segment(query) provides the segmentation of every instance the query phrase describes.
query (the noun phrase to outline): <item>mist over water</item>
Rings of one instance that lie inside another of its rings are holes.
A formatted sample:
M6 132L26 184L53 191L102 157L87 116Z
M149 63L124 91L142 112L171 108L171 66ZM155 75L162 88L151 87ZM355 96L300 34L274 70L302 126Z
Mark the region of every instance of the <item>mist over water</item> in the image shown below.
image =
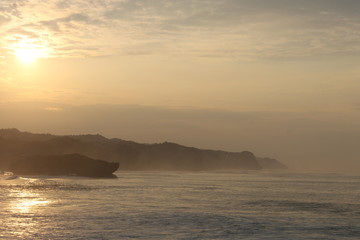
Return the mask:
M70 177L37 177L27 178L23 177L7 180L8 175L0 175L0 239L358 239L360 235L360 175L354 175L277 172L273 173L267 172L117 172L118 179L97 179Z
M348 115L325 112L310 112L234 111L227 111L218 109L172 108L131 105L85 105L81 106L31 102L33 103L24 103L0 104L1 119L0 124L3 128L17 128L21 131L26 131L34 133L49 133L57 135L98 134L108 138L116 138L133 141L140 143L161 143L166 141L197 148L229 151L234 152L248 151L252 152L258 157L268 157L277 159L292 169L309 171L344 172L360 174L360 163L358 159L360 152L358 145L360 133L360 111L353 115Z
M45 239L57 240L88 239L205 239L289 239L293 240L324 239L360 239L360 100L360 47L360 0L317 0L313 1L277 0L189 0L185 1L155 0L75 0L0 0L0 240ZM73 177L75 173L82 176L110 176L115 170L119 167L118 178L104 179ZM61 177L15 176L1 171L11 171L17 174L61 175ZM271 170L291 169L286 172L267 172ZM100 163L94 160L103 160L111 163Z

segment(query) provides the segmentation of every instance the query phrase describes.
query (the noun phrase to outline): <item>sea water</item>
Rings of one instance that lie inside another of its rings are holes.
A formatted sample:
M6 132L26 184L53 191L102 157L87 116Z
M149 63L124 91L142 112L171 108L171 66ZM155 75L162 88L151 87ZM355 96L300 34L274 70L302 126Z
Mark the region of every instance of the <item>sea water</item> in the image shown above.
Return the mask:
M150 239L326 239L360 239L360 175L354 175L305 173L275 172L117 172L118 179L97 179L74 177L23 177L13 178L6 174L0 174L0 239Z

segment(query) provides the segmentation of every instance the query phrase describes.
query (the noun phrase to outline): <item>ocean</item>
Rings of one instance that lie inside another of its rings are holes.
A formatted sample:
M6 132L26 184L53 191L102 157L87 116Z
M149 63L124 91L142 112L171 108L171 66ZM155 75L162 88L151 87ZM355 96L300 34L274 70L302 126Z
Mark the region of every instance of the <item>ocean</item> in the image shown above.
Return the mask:
M118 171L114 179L97 179L74 177L21 177L7 180L10 175L0 174L0 239L49 239L53 240L60 239L68 240L77 239L289 239L360 239L360 175L351 175L328 173L260 172L124 172Z

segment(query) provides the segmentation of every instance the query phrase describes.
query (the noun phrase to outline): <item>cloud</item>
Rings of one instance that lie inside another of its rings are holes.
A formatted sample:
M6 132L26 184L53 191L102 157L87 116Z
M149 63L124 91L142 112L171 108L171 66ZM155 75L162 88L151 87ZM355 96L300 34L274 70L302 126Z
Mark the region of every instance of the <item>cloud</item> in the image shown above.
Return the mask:
M7 16L1 15L0 16L0 26L9 22L10 20Z
M40 24L42 24L44 26L49 28L50 30L58 32L61 31L59 25L62 24L78 22L83 23L88 25L92 25L101 24L101 21L99 20L93 19L86 15L81 13L73 13L69 15L68 16L56 19L45 21L41 21Z
M9 102L38 101L55 102L59 102L76 101L76 99L86 99L91 98L95 96L101 95L101 93L90 92L79 90L75 90L67 88L52 88L42 87L35 84L30 83L26 84L20 81L16 81L8 77L0 77L0 103ZM49 106L44 106L44 109L48 107Z
M20 17L21 13L19 10L19 6L20 6L25 2L21 0L14 0L12 1L2 1L0 4L0 13L6 15L16 17Z
M44 110L48 111L59 112L64 111L64 109L59 107L45 107Z
M63 57L98 55L122 55L138 53L145 54L161 54L177 56L223 58L237 59L242 60L314 56L331 54L360 52L360 18L357 13L360 8L358 1L324 0L305 1L283 0L222 0L218 1L198 0L186 0L180 1L160 0L148 1L142 0L66 1L19 1L6 1L0 5L0 21L5 35L0 44L8 45L10 36L15 33L22 34L26 31L29 38L38 39L46 37L49 46L54 48L70 49L57 54ZM35 8L37 15L32 14ZM81 44L71 44L77 41Z

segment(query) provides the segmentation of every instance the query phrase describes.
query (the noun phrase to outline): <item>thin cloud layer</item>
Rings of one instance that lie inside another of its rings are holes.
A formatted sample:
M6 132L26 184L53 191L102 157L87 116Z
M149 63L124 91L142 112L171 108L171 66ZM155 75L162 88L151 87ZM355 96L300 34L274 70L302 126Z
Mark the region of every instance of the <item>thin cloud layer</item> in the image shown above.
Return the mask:
M0 43L2 57L12 53L15 44L22 41L29 41L48 48L48 57L77 57L107 55L150 54L160 54L191 57L204 57L246 60L281 58L312 57L320 55L358 53L360 49L360 18L357 13L360 8L359 1L323 0L306 1L280 0L259 1L255 0L223 0L219 1L197 0L185 0L181 1L159 0L150 1L140 0L95 0L91 1L79 0L75 1L53 0L49 1L31 0L4 0L0 5L0 29L2 36Z

